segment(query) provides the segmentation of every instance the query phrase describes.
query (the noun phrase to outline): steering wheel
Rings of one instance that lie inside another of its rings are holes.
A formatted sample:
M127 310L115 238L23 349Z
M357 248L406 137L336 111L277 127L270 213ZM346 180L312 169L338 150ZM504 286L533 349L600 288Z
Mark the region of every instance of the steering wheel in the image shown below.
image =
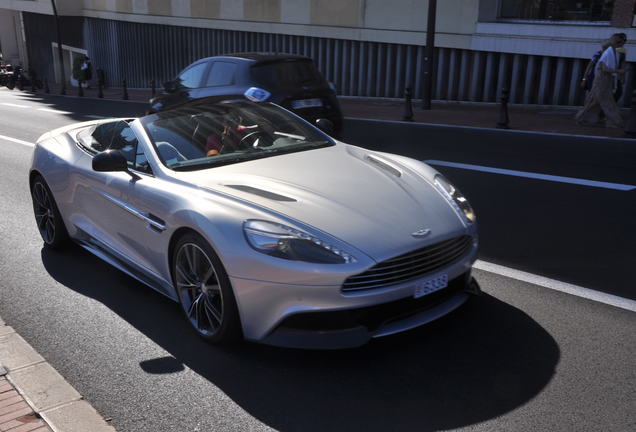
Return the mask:
M258 148L272 146L273 142L270 135L263 131L256 131L249 133L242 138L239 143L239 148Z

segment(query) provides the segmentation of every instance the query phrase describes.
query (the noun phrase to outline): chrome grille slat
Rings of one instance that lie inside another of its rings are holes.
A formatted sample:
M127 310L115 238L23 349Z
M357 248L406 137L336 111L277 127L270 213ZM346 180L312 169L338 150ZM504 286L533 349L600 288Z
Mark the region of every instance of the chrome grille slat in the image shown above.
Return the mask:
M450 255L444 259L430 265L406 272L402 272L391 277L377 278L369 280L360 280L352 281L347 285L353 286L366 284L373 281L384 281L385 284L390 284L392 281L401 282L410 280L430 272L440 267L441 262L444 264L453 262L454 260L463 255L464 250L461 250L452 255Z
M459 243L463 241L467 237L461 237L457 238L448 240L435 244L423 249L421 249L384 261L378 265L384 266L392 265L396 262L408 259L414 256L420 255L424 253L432 253L437 250L443 249L450 244Z
M378 277L400 272L411 267L420 265L424 261L429 262L433 262L441 260L445 257L453 254L457 251L463 251L466 245L466 244L453 245L453 248L445 251L438 252L437 254L427 255L423 255L402 264L393 266L384 266L365 272L364 276L354 276L353 278L368 276L373 276Z
M390 259L377 264L363 273L349 277L344 283L341 289L344 292L354 292L375 289L410 281L422 277L454 262L466 254L470 248L472 241L471 236L462 236L434 244Z
M422 271L416 271L401 275L398 277L381 279L374 281L366 281L354 284L353 283L347 291L357 291L370 289L382 287L400 283L406 282L417 279L435 270L436 268L431 269L427 269ZM459 253L458 255L447 261L446 263L450 264L462 255ZM374 284L370 284L369 282L379 282ZM363 286L356 286L361 285Z
M470 241L470 238L466 241L462 241L461 243L449 245L446 249L432 254L427 254L426 252L412 255L410 260L400 264L394 265L388 265L384 262L377 264L367 271L362 275L376 274L380 274L383 272L410 265L419 265L422 260L433 260L441 256L450 254L457 250L465 248ZM351 278L356 278L363 275L354 276Z

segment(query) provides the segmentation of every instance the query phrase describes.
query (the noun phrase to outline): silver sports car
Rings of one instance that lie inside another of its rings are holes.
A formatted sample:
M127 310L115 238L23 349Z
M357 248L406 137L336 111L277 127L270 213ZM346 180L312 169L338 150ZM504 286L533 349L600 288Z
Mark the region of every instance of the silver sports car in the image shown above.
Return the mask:
M207 101L136 119L108 119L75 124L43 134L35 147L29 179L36 222L46 247L59 248L73 242L179 303L194 330L209 342L225 342L241 338L279 346L314 348L342 348L359 346L375 338L411 329L449 313L481 290L470 274L478 244L475 214L465 197L432 167L410 158L368 150L339 142L293 114L273 104L244 101Z

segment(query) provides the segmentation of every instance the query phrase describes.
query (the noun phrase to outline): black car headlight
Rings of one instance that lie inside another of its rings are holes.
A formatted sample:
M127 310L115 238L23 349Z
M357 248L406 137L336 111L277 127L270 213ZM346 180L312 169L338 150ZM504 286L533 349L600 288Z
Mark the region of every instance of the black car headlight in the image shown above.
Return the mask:
M306 233L281 224L259 220L246 220L242 226L247 240L251 247L258 251L274 257L292 260L324 264L341 264L357 262L353 256L322 240Z
M434 184L442 194L459 214L463 216L467 223L471 224L475 222L476 216L473 209L464 195L445 178L441 175L437 174L434 179Z

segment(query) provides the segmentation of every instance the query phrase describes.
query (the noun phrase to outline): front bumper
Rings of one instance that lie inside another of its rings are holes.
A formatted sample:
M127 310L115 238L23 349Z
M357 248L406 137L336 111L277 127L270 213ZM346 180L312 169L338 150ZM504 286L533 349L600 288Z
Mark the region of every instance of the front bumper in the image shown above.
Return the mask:
M233 280L243 328L245 339L276 346L318 349L332 349L351 348L363 345L373 338L381 337L415 328L446 315L466 302L471 294L481 293L479 287L471 275L471 261L465 261L443 271L450 277L446 288L417 299L413 298L413 283L406 283L401 286L366 295L343 296L340 292L340 287L255 286L255 281ZM258 307L246 307L246 298L251 305L257 303Z
M451 281L445 289L418 299L408 298L376 306L333 312L313 312L297 314L285 320L272 332L259 342L276 346L313 349L335 349L352 348L364 345L371 339L386 336L416 328L448 314L466 302L471 294L481 293L478 283L468 273Z

